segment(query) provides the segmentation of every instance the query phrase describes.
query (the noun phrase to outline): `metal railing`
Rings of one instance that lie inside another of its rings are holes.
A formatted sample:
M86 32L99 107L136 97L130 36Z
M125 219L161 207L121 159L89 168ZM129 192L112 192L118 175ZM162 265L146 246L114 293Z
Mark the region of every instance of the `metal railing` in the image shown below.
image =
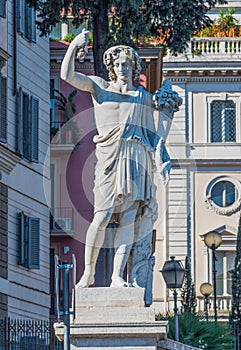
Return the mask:
M53 322L38 320L28 320L4 318L5 319L0 319L0 350L63 350L63 343L58 340L55 336L53 326Z
M50 230L53 231L63 231L65 232L72 231L74 227L74 212L72 207L55 207L51 209L50 222Z
M66 123L60 121L54 122L51 123L50 130L50 138L51 144L77 144L79 141L79 128L77 123L73 120L70 120Z

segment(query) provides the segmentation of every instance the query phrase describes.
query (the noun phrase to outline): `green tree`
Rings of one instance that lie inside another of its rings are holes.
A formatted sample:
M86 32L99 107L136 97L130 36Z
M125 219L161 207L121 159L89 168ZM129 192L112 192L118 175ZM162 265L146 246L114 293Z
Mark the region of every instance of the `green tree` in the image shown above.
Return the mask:
M231 335L230 326L226 324L221 324L213 322L208 322L201 320L198 316L190 314L180 314L179 317L179 338L181 343L202 349L211 350L229 350L233 349L233 338ZM174 317L170 316L164 317L160 315L156 315L156 319L161 320L169 320L169 329L168 338L175 339L175 332Z
M193 284L192 278L190 264L188 260L188 257L186 257L185 262L185 267L186 271L184 279L183 286L181 290L181 303L182 307L181 309L183 313L188 313L195 314L196 304L196 296L194 282Z
M238 336L239 338L239 344L241 344L241 289L241 217L240 215L237 237L236 253L234 269L232 272L232 307L230 317L230 323L233 329L235 335L238 343ZM239 334L237 334L237 330L239 330Z
M133 45L138 38L150 35L161 36L166 44L174 54L184 51L186 44L194 33L212 23L211 19L206 14L214 5L227 3L226 0L162 0L54 0L26 0L30 5L35 7L38 11L38 17L37 26L43 35L48 35L54 26L60 21L65 19L71 7L73 19L73 24L77 27L87 19L93 33L93 48L95 71L96 75L105 76L102 59L103 53L107 47L114 43L129 44Z

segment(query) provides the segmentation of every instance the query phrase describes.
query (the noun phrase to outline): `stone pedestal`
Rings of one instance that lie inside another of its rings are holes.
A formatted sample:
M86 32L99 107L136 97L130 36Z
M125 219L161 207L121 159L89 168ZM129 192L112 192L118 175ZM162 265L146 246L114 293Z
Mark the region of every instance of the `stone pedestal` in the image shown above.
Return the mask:
M130 288L99 288L77 289L76 294L76 319L71 321L70 332L70 336L71 350L81 349L82 350L102 350L106 349L111 350L156 350L158 341L162 339L166 339L167 329L167 322L163 321L155 321L154 309L150 308L144 307L144 289L140 288ZM58 338L63 340L63 323L55 323L55 333Z

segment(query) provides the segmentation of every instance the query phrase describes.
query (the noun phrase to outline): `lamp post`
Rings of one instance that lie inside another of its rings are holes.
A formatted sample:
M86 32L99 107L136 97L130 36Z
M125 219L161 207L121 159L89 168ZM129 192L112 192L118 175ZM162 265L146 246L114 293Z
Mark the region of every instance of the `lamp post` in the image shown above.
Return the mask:
M176 289L181 288L183 283L184 277L186 271L183 266L181 262L176 260L174 256L169 257L171 260L165 262L162 269L160 271L162 274L167 287L169 289L173 290L174 302L174 313L175 335L175 340L179 342L178 316L177 297L177 293Z
M202 283L200 287L200 291L203 296L204 296L205 300L205 306L204 308L205 312L206 320L208 323L208 298L213 291L213 287L210 283L206 282L204 283Z
M216 282L216 259L215 250L221 245L222 241L222 237L218 232L214 231L211 231L204 235L204 242L207 247L212 250L212 263L213 283L214 303L214 317L216 323L217 321L217 302L216 297L217 299Z

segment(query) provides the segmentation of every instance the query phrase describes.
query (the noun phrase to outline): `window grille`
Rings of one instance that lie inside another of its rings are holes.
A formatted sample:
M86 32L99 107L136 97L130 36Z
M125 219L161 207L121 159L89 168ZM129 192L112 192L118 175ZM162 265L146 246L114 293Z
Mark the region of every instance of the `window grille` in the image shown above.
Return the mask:
M235 102L231 101L213 101L211 104L211 142L236 142L236 111Z

